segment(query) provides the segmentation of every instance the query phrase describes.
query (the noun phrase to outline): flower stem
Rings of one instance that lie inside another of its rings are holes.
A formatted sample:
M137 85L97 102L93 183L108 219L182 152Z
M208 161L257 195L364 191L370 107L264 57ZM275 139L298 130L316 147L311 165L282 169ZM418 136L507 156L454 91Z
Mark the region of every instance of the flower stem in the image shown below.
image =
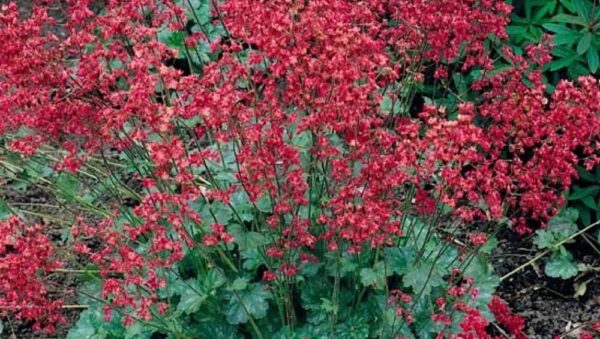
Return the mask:
M590 229L600 224L600 220L591 224L577 232L555 244L552 248L547 249L534 257L532 259L521 265L512 271L501 277L500 280L503 281L514 275L530 265L534 263L549 253L557 247L571 240L584 233Z

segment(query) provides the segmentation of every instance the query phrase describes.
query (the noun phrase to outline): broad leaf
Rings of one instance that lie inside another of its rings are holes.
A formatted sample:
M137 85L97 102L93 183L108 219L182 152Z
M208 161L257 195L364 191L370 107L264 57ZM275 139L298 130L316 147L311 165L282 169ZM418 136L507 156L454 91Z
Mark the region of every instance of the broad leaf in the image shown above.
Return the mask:
M414 248L405 247L403 248L397 248L387 248L385 251L385 259L389 269L398 274L401 275L406 274L408 265L413 261L415 256L415 252Z
M70 329L67 336L67 339L78 339L83 338L98 339L105 338L106 335L98 332L101 327L102 323L101 322L102 316L100 311L96 309L89 309L81 312L79 319L73 328Z
M196 279L191 279L179 284L184 288L180 296L180 300L177 306L177 311L182 312L186 314L191 314L197 312L203 304L207 299L208 295L203 292L203 288Z
M567 279L571 278L577 275L578 271L577 265L573 261L573 257L568 251L564 250L553 254L550 259L545 266L545 271L546 275L556 278Z
M592 18L592 7L591 3L587 0L571 0L572 3L578 15L585 19L585 20L589 22Z
M579 59L580 56L576 54L572 55L572 56L553 61L550 64L550 69L551 71L555 71L569 66ZM556 44L560 44L557 41ZM558 35L557 37L556 41L557 39L558 41Z
M432 288L444 285L443 275L438 266L436 265L432 266L431 263L421 263L415 266L411 264L408 268L406 273L403 278L404 285L412 288L414 293L426 296L430 295Z
M579 179L582 179L588 182L595 183L599 181L599 178L598 178L593 174L589 171L585 169L585 168L581 166L577 166L577 168ZM588 53L589 55L589 50Z
M385 286L385 282L386 276L385 267L384 263L380 261L375 264L373 268L365 268L361 269L360 273L361 283L365 286L374 286L378 289L383 289Z
M584 34L582 38L579 42L577 46L576 50L579 55L582 55L590 48L592 39L592 33L588 32Z
M584 18L577 16L562 13L555 15L552 19L552 21L557 22L574 24L575 25L585 26L587 23Z
M10 210L10 208L6 201L4 199L0 198L0 220L8 219L12 214Z
M569 195L568 199L572 201L573 200L579 200L588 196L590 196L594 195L599 192L600 192L600 186L596 185L592 186L588 186L590 187L581 188L576 186L573 188L573 193Z
M72 202L75 198L78 192L79 188L79 181L72 173L63 172L59 174L57 179L56 184L59 189L61 194L67 201Z
M555 238L553 233L548 230L537 230L536 232L536 236L534 240L534 244L540 249L544 249L553 246L555 242Z
M229 323L235 325L245 323L248 321L250 316L256 319L260 319L266 316L269 305L268 300L271 296L270 292L268 292L262 284L253 284L249 289L232 293L230 301L226 311L226 318Z
M578 34L578 32L569 28L564 25L560 24L548 23L547 24L543 24L542 27L551 32L559 34L570 34L574 35Z
M234 237L234 242L238 245L240 250L244 250L248 249L259 248L264 245L265 241L264 237L262 234L244 229L245 228L238 224L233 224L227 227L228 232Z
M591 72L592 73L596 73L600 65L600 62L598 54L598 50L594 47L591 48L587 50L587 58L588 66Z

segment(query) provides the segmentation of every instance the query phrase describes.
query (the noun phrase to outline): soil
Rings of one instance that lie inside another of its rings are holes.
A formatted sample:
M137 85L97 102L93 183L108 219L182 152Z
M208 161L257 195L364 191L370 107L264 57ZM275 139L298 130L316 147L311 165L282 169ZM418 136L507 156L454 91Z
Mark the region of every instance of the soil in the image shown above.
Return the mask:
M600 321L600 275L596 273L567 280L548 278L543 271L546 258L542 258L536 263L527 267L518 273L503 281L496 294L507 301L513 311L526 319L527 326L525 331L529 338L552 338L557 335L567 338L578 338L581 331L585 326L595 321ZM499 236L500 244L492 259L492 263L495 267L496 273L500 276L507 274L528 261L536 255L535 247L532 242L533 237L520 237L508 230ZM567 247L575 257L576 262L598 266L600 257L587 242L581 239ZM586 292L581 296L575 297L575 284L588 280Z

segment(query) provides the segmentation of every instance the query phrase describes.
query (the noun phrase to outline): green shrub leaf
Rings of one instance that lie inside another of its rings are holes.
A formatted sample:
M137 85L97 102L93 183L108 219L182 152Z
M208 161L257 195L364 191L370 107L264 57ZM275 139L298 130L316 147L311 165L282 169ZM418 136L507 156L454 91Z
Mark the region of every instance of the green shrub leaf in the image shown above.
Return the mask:
M577 275L578 271L577 265L573 262L573 258L571 254L565 250L553 254L549 261L545 264L545 273L549 276L555 278L568 279L573 277Z
M588 32L584 34L582 38L579 42L576 50L579 55L583 55L590 48L592 39L592 33Z
M597 72L600 65L600 62L598 54L598 50L595 48L589 48L587 52L587 56L588 66L590 70L593 74Z
M236 293L233 293L226 311L226 318L229 323L235 325L245 323L248 321L250 316L256 319L260 319L266 316L269 305L267 299L271 298L271 295L262 284L253 284L250 288Z

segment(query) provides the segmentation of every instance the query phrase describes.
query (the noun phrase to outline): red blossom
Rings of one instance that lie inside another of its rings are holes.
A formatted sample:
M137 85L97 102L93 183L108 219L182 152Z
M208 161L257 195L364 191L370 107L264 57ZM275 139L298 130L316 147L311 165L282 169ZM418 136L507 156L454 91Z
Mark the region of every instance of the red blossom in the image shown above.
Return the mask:
M487 234L479 232L473 232L469 234L469 241L473 246L478 247L479 247L487 243L488 239Z
M525 326L525 322L523 318L517 315L512 314L506 303L499 298L494 296L491 301L488 307L494 316L497 322L509 331L514 337L518 339L522 338L524 339L528 337L522 332Z
M33 322L33 330L42 330L48 333L54 333L56 324L65 324L66 320L61 312L62 301L51 298L45 276L62 265L54 259L54 248L49 238L43 234L43 227L39 225L27 225L17 217L12 217L5 221L0 221L0 316L9 311L14 313L17 319Z
M289 277L293 277L298 273L299 269L295 266L291 264L287 263L286 263L279 265L279 269L284 276Z
M263 271L262 280L263 280L268 282L273 281L277 279L276 273L272 271L265 271L264 273Z

